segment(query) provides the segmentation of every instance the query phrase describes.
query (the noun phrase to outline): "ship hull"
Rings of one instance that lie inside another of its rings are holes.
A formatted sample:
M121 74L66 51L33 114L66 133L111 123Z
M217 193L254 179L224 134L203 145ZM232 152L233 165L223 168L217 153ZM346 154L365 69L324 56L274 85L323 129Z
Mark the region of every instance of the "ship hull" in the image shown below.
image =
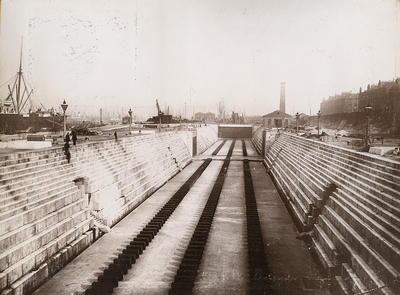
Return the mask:
M32 114L29 116L25 116L18 114L6 114L2 113L4 114L0 114L0 133L4 133L9 134L15 133L19 131L25 131L32 128L32 131L39 131L44 129L52 131L53 130L61 130L63 121L62 117L58 116L43 117Z

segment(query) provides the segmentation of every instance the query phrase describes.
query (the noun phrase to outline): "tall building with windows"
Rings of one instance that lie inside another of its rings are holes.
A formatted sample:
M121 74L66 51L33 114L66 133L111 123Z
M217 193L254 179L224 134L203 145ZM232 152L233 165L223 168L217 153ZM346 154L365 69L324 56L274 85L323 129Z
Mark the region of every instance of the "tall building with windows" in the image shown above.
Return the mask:
M365 111L365 106L371 106L373 117L382 122L390 122L390 133L400 133L400 79L398 78L391 81L380 81L376 84L368 85L364 92L361 87L358 93L354 94L350 92L345 92L339 95L332 96L327 99L322 101L320 105L321 115L331 115Z
M350 92L344 92L338 95L331 96L327 99L322 101L320 105L321 115L330 115L344 113L358 112L358 94L354 94Z

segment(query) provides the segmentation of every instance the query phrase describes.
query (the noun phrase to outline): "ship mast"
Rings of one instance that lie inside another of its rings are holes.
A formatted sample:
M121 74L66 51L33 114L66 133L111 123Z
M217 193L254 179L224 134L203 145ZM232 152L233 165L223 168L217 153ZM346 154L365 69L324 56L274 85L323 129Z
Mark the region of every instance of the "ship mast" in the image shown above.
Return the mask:
M22 54L23 42L21 39L21 45L20 58L19 69L17 78L18 80L16 92L16 105L19 115L20 103L20 94L21 88L22 70Z
M21 41L21 49L20 56L19 67L12 89L9 84L8 86L9 92L9 98L12 100L14 112L18 114L21 114L28 100L30 99L33 92L33 89L29 90L23 74L22 67L22 50L23 48L22 43L22 39Z
M1 33L1 12L2 4L2 0L0 0L0 35Z

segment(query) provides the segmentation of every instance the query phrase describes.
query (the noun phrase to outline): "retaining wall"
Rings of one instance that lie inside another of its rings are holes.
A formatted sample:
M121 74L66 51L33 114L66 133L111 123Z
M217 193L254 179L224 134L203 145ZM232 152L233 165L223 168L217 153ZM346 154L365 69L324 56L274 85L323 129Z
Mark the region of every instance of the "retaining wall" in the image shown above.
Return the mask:
M267 168L300 230L308 233L308 241L325 270L336 286L336 290L344 294L400 294L400 163L339 147L285 133L271 136L266 144L264 159ZM258 130L253 135L253 142L259 142L262 132Z

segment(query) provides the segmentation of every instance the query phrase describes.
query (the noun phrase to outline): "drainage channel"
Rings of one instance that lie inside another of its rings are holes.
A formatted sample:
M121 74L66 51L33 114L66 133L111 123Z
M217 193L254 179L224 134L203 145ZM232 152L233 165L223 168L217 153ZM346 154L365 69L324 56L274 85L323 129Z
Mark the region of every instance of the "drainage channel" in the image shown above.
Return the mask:
M103 272L97 279L84 293L90 295L99 294L111 294L114 288L118 286L118 282L122 280L124 274L126 274L152 240L156 235L167 220L178 206L193 185L209 165L212 159L206 159L198 169L194 173L179 189L163 207L158 212L152 219L132 241L122 251L118 256Z
M246 208L247 230L248 265L249 269L249 286L250 294L268 294L270 287L267 282L268 270L266 259L265 250L261 229L261 226L257 209L257 205L255 197L254 188L248 160L244 160L243 164L245 183L245 198Z
M243 156L247 156L248 154L247 155L247 150L245 142L245 140L242 140L242 148Z
M214 156L218 154L218 153L224 145L225 144L227 140L225 138L221 143L214 151L212 154Z
M220 196L225 179L236 140L233 140L218 176L196 227L190 241L173 282L169 291L169 294L191 294L201 261L204 249L206 244Z

